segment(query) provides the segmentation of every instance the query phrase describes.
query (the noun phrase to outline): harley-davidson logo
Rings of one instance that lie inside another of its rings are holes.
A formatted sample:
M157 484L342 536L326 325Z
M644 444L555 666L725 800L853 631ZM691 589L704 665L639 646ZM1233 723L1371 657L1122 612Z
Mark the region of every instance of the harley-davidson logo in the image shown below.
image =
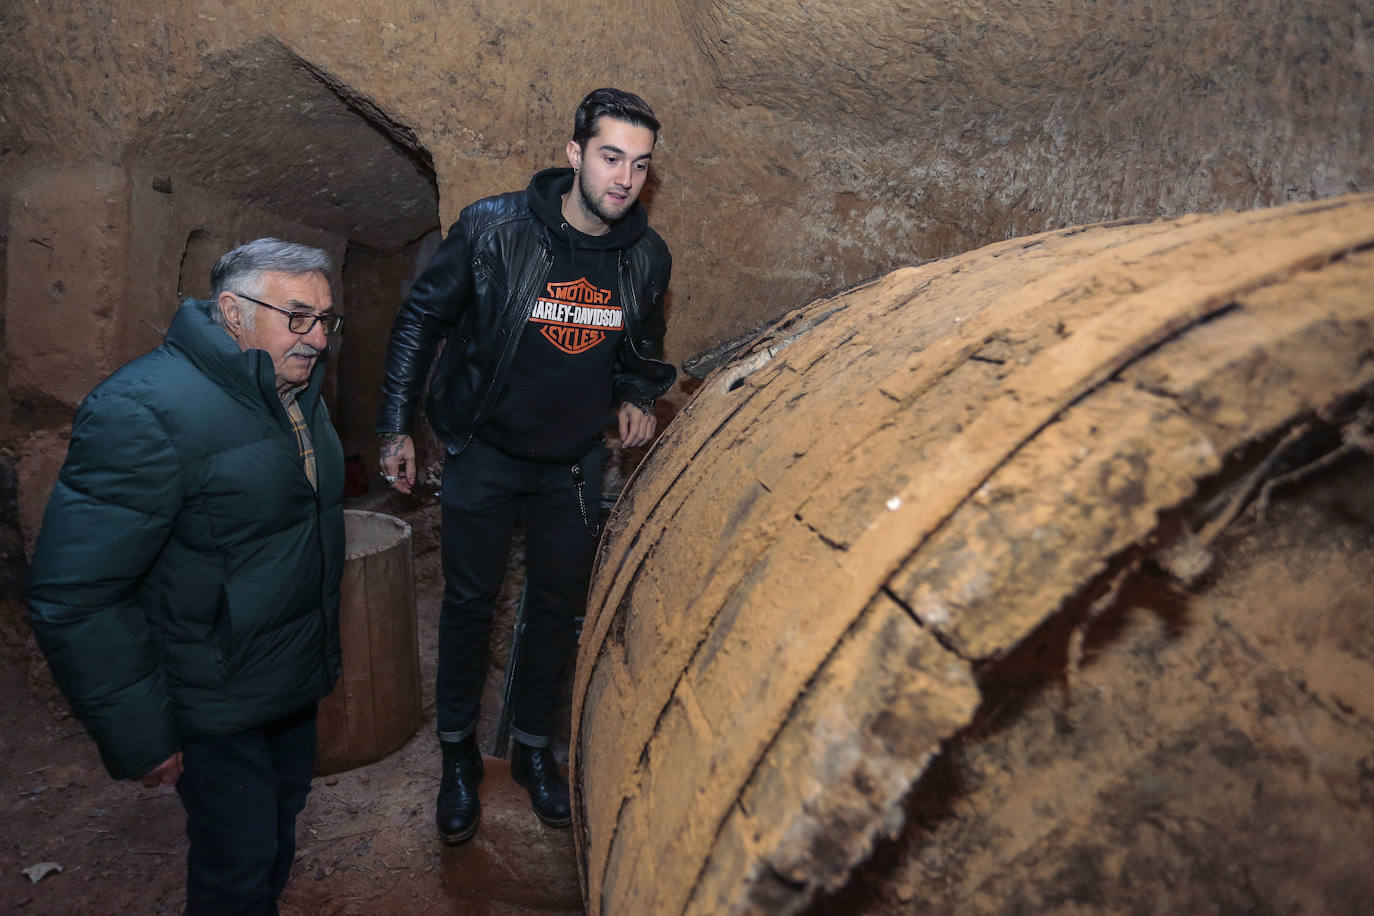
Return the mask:
M547 325L539 329L542 335L562 351L574 355L589 350L606 338L604 332L598 330L552 325Z
M592 349L606 338L606 330L620 330L623 326L623 310L610 304L611 291L597 287L582 277L575 281L548 284L548 296L537 299L530 319L541 324L540 333L556 347L566 353L574 355Z
M547 284L549 298L560 301L600 305L609 303L611 295L609 290L599 288L592 284L585 277L569 282Z

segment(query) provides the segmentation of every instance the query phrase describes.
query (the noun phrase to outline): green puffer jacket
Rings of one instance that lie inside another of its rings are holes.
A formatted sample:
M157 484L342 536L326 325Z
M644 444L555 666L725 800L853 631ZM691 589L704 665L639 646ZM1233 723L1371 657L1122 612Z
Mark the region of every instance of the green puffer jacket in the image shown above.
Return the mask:
M211 318L214 303L187 299L178 310L162 346L120 368L88 396L75 415L69 452L49 502L32 561L26 595L30 620L58 684L99 747L104 764L114 778L135 778L162 763L181 746L181 737L229 735L290 713L327 696L341 669L337 611L344 552L342 449L320 394L323 358L299 399L316 451L319 491L312 489L276 387L272 358L261 350L243 351Z

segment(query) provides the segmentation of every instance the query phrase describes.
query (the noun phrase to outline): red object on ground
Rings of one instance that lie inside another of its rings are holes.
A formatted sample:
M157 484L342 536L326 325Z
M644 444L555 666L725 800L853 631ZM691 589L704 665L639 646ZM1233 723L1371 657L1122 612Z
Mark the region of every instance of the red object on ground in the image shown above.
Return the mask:
M350 455L345 460L345 469L344 496L349 497L360 496L368 491L368 480L366 467L360 455Z

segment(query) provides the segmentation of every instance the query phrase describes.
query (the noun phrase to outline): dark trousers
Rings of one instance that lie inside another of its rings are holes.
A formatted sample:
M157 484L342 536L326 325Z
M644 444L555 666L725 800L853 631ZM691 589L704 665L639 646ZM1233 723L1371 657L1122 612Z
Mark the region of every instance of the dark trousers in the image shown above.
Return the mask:
M183 748L183 771L176 787L186 811L189 848L187 860L187 916L231 914L277 914L277 899L285 886L295 854L295 820L305 804L313 776L316 748L316 707L312 705L297 713L250 730L223 737L186 739Z
M526 576L523 632L517 650L516 678L512 686L512 734L527 745L546 746L551 735L566 665L574 645L575 621L583 612L597 537L590 527L597 524L604 453L600 441L577 463L583 480L580 500L572 462L558 463L521 460L474 439L461 453L446 460L442 492L441 546L445 584L439 625L436 688L436 727L442 741L460 740L471 734L477 723L486 675L490 625L495 601L506 570L511 537L517 521L523 522L526 541Z

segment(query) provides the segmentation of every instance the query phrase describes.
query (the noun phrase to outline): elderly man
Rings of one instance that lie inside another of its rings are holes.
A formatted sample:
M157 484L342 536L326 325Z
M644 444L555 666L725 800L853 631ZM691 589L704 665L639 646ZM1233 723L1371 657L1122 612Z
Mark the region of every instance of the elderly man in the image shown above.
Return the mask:
M616 423L624 446L647 445L655 431L654 400L672 387L676 370L660 359L665 328L663 302L671 270L670 253L637 201L647 179L660 124L644 99L623 90L604 88L589 93L578 106L565 152L571 166L537 172L526 189L481 200L465 208L399 310L391 334L377 431L383 435L381 469L391 486L408 493L417 480L410 422L440 340L446 341L429 385L428 417L448 452L443 474L441 546L445 588L441 609L436 684L436 725L444 760L435 816L439 835L450 844L472 837L480 819L478 787L485 771L474 738L485 674L490 621L516 520L525 524L527 555L525 620L513 693L513 777L528 790L535 815L552 826L567 826L571 819L568 787L549 749L563 676L585 599L596 540L603 457L602 429Z
M342 318L331 310L330 257L318 248L261 238L225 254L211 270L212 298L182 303L160 347L120 368L89 395L76 413L68 455L48 505L32 562L27 592L29 618L58 684L94 740L111 777L176 787L188 815L187 908L188 913L274 913L294 857L296 815L303 809L314 767L316 703L329 693L340 669L338 610L343 555L342 450L319 392L329 334L339 332Z

